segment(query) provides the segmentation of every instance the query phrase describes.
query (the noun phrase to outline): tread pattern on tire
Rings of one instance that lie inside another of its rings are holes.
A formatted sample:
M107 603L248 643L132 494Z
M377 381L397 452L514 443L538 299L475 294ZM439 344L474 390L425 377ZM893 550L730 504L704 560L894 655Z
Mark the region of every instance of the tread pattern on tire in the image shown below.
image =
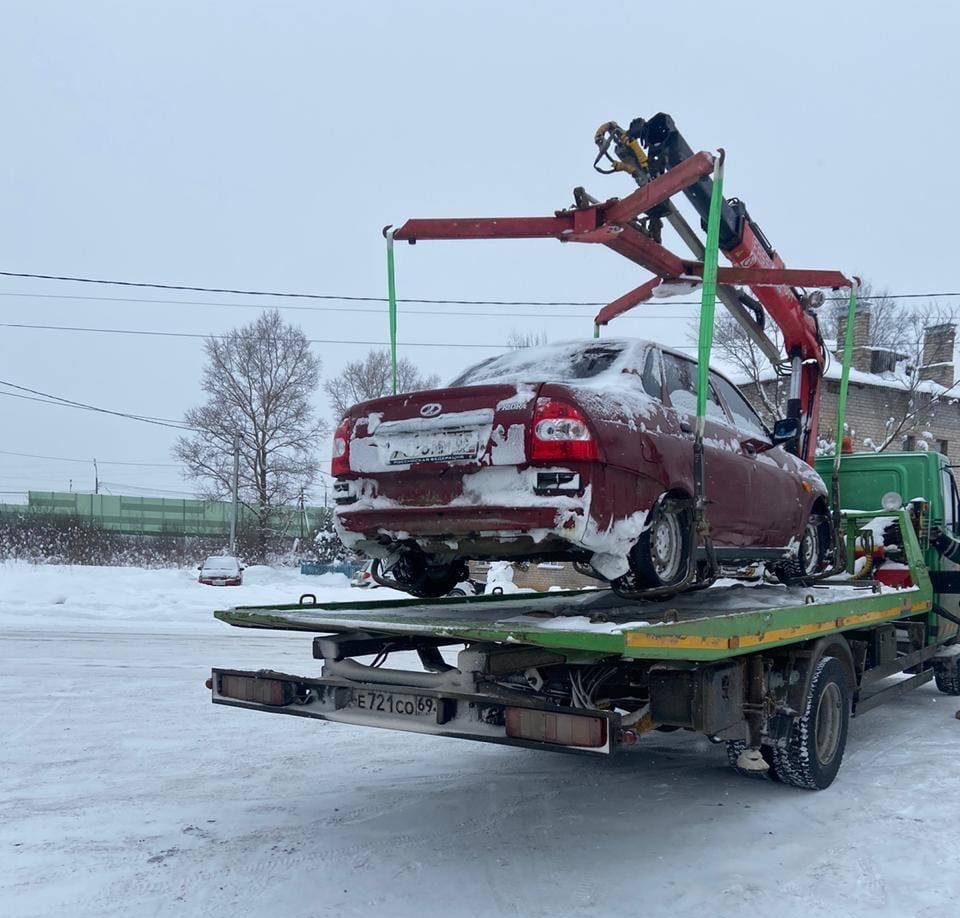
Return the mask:
M774 766L780 781L792 786L814 790L827 786L819 782L811 760L811 731L816 730L814 706L819 699L818 689L828 666L841 662L832 656L824 656L818 661L811 680L802 715L794 719L786 747L773 747ZM844 700L847 705L847 725L843 726L836 758L842 758L849 718L849 689L844 694Z
M960 666L955 666L953 670L952 674L943 669L937 669L935 672L935 680L937 689L944 694L952 696L960 696Z

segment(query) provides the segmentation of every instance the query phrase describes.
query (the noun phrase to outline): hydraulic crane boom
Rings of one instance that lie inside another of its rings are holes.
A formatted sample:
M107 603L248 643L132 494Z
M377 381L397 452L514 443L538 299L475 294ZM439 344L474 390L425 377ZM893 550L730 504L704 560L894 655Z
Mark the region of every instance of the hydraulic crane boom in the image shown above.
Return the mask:
M654 277L605 306L594 319L597 328L652 297L665 282L691 282L703 277L704 244L678 211L671 198L682 191L705 222L713 189L714 156L705 152L694 153L677 130L671 116L661 113L646 121L636 118L626 132L612 121L601 126L595 137L600 149L595 165L601 172L625 171L632 175L639 187L624 199L597 200L580 188L574 190L575 206L555 212L553 216L490 218L411 219L395 230L384 228L389 242L422 240L552 238L563 242L600 243L653 273ZM788 362L790 374L788 415L799 422L800 435L791 448L812 465L815 456L821 380L827 355L818 327L815 309L824 299L818 290L808 295L798 288L847 288L852 283L839 271L787 269L739 199L723 201L719 246L733 266L717 269L718 296L778 371ZM661 229L665 217L697 260L682 259L661 244ZM783 332L786 357L762 330L766 312ZM599 166L604 157L612 165L608 170ZM736 287L749 287L751 297Z
M787 415L801 421L804 434L796 451L812 464L815 453L819 398L819 384L825 366L826 354L814 309L822 300L822 296L809 296L786 284L775 286L751 286L752 293L782 332L791 381ZM595 139L600 149L595 165L602 172L625 171L641 186L677 167L695 154L668 114L660 113L648 120L636 118L625 131L612 121L598 128ZM745 268L784 269L784 264L759 227L751 218L742 199L724 199L721 210L720 248L732 265ZM709 208L713 182L709 176L703 176L682 190L705 225ZM658 222L664 215L689 246L690 229L669 200L657 210L648 213L652 231L659 234ZM754 309L759 328L753 325L748 315L731 302L729 287L722 299L749 333L763 330L762 316ZM771 354L769 348L758 342L772 363L782 359ZM598 164L603 157L613 164L611 169L600 168ZM740 295L740 302L753 306L752 301ZM617 159L607 153L612 143Z

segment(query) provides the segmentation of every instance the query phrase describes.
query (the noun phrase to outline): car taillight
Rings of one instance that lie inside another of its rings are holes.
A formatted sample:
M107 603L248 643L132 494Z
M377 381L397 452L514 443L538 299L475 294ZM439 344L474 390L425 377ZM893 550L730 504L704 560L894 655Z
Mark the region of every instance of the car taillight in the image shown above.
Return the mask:
M555 460L599 460L597 444L583 415L575 406L561 400L541 397L537 400L534 413L531 457L532 461Z
M335 432L333 441L331 465L331 475L336 476L348 474L350 470L349 442L353 424L351 418L344 418L338 426Z

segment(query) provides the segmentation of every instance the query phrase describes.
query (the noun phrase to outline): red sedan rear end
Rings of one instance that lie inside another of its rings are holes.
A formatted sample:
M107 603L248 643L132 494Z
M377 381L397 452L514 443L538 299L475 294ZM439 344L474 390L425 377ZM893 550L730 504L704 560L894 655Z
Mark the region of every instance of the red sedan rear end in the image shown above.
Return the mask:
M523 350L488 360L469 370L446 388L373 400L352 407L335 432L333 456L337 527L346 545L377 559L398 585L417 595L441 595L466 574L464 562L471 559L572 560L588 563L599 577L614 581L632 572L631 551L646 540L648 575L665 583L678 578L685 550L684 505L692 493L692 443L685 431L688 405L679 389L667 390L666 353L646 342L623 339L567 343ZM787 496L773 499L772 509L782 506L783 519L752 534L744 515L718 499L710 516L719 540L739 551L773 548L779 558L803 529L798 497L805 496L794 458L768 440L758 419L754 431L720 431L711 421L714 484L748 481L747 470L731 477L726 448L741 450L741 439L754 454L771 453L759 463L780 471L790 485ZM730 428L735 426L732 413L723 415Z

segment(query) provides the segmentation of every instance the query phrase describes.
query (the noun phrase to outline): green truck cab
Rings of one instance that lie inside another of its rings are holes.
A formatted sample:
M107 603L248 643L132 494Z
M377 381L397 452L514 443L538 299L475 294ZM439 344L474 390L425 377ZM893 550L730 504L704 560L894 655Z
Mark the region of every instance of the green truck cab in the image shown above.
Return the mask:
M923 511L917 521L917 534L933 587L935 605L955 617L960 617L960 566L941 555L931 543L930 528L937 527L956 536L960 510L960 495L948 457L934 451L907 452L876 452L844 454L841 458L839 476L840 505L845 509L874 511L908 505L917 500L924 502ZM931 620L929 639L942 641L957 636L960 625L940 615ZM816 471L828 482L832 473L833 456L816 459Z

